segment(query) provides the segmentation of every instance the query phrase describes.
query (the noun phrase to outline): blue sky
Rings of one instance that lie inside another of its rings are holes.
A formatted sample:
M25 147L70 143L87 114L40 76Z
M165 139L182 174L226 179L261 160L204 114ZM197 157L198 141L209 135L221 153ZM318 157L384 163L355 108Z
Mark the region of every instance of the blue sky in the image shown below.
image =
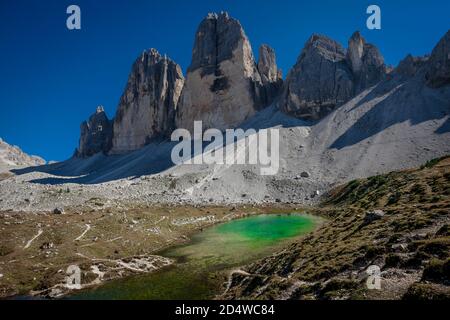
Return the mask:
M18 145L26 152L42 156L48 160L64 160L71 156L78 143L80 123L93 113L98 104L104 105L109 117L113 116L133 62L144 49L155 47L162 53L166 53L186 70L190 62L194 35L200 21L209 12L227 11L234 17L240 20L251 42L255 55L260 44L267 43L275 48L279 65L286 74L295 62L305 42L312 33L321 33L329 36L346 46L348 39L355 30L360 30L365 38L378 46L389 64L396 65L406 54L421 55L428 53L449 28L450 0L411 1L407 0L385 0L381 1L349 0L334 1L320 0L307 1L297 0L166 0L162 1L144 0L113 1L105 0L27 0L1 0L0 8L0 136L9 143ZM66 8L71 4L79 4L82 14L82 31L69 31L66 27ZM366 27L366 8L371 4L380 5L382 12L382 30L369 31Z

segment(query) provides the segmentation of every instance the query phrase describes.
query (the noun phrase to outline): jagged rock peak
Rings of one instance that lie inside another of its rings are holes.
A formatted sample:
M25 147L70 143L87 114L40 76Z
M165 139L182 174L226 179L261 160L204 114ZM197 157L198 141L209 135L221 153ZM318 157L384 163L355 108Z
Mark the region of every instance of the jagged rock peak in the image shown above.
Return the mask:
M314 120L320 119L333 110L348 101L360 92L376 84L386 78L388 69L384 63L384 59L377 48L373 45L366 42L359 32L355 32L349 39L348 50L344 49L339 43L323 35L313 34L306 43L295 65L288 75L279 104L282 111L303 119Z
M450 84L450 29L447 32L432 51L428 64L428 69L426 75L427 85L434 88L438 88Z
M348 44L347 59L355 79L355 94L370 87L385 79L388 72L387 68L384 62L384 59L377 47L367 42L362 36L358 30L351 37Z
M335 41L323 35L314 34L307 41L295 65L289 73L285 82L283 93L280 100L280 109L287 113L303 119L314 120L319 119L334 109L347 101L352 97L354 89L352 73L346 62L346 53L343 47Z
M80 137L79 146L76 152L76 156L82 158L91 156L101 152L107 153L111 148L112 132L112 122L108 118L103 107L101 105L96 108L96 112L86 121L81 124L80 129L81 133Z
M268 105L271 98L270 88L264 85L255 62L254 57L250 43L239 21L224 12L218 14L209 14L200 24L196 33L192 57L192 61L187 74L184 89L177 109L176 122L176 127L192 130L194 121L203 121L204 128L212 128L225 129L235 127L250 117L258 110Z
M283 84L282 71L277 67L275 50L266 44L262 44L259 49L259 57L257 66L264 88L265 100L263 103L264 106L270 104L278 97L281 92Z
M276 60L275 50L266 44L262 44L259 49L258 69L261 76L263 82L267 83L272 82L279 82L282 78L282 71L278 69L277 65Z
M121 97L114 121L114 132L111 153L122 153L136 150L146 145L154 139L164 137L170 134L174 126L175 111L181 92L184 83L184 79L181 67L165 55L161 55L157 50L153 48L143 52L133 65L125 91Z
M307 41L305 45L301 55L299 59L301 59L303 54L309 53L313 50L322 56L322 57L331 61L340 61L345 59L345 50L341 44L330 38L324 35L318 34L313 34Z
M349 62L350 65L353 72L358 73L361 71L363 54L364 54L364 50L365 40L361 35L359 31L356 31L351 37L349 40L348 47L347 55Z
M187 72L192 72L202 67L205 74L213 74L216 70L216 66L222 62L231 59L233 55L233 51L237 49L240 44L249 46L249 42L239 21L230 17L227 12L221 12L220 14L210 13L200 24L197 31L192 56L192 62ZM244 53L252 56L243 58L253 58L253 54L250 46L250 50Z

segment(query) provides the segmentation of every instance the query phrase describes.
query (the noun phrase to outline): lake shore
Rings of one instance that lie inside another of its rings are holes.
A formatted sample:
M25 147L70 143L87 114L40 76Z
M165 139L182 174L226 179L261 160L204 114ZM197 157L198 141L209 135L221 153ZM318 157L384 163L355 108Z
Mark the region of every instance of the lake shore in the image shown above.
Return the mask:
M69 266L74 265L80 267L84 285L79 288L83 289L96 287L110 281L155 271L174 262L165 260L158 254L168 248L187 243L192 235L216 224L258 214L314 211L314 209L281 204L273 206L231 206L227 207L215 206L182 207L160 206L139 207L119 210L110 209L85 212L72 209L67 210L61 215L45 212L29 214L6 212L0 213L1 234L0 239L0 282L0 297L28 296L52 298L59 298L74 291L66 285L66 271Z

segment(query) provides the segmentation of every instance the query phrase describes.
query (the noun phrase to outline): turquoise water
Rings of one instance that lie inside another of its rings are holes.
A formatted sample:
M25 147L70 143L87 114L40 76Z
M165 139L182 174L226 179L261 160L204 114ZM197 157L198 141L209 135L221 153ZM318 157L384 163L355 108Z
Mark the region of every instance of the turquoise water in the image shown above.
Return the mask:
M310 216L297 214L283 215L273 215L256 216L232 221L211 227L195 235L190 243L165 250L158 254L177 260L174 265L163 269L157 272L141 276L135 276L110 282L100 287L70 297L76 299L182 299L210 299L221 292L223 283L226 279L227 271L269 255L295 238L313 230L317 223L317 219Z

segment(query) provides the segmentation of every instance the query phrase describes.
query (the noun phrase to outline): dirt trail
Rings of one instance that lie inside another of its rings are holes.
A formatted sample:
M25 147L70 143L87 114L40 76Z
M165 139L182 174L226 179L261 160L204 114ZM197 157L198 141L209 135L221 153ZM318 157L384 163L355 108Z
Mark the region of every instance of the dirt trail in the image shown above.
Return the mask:
M41 234L42 236L43 230L40 229L36 235L31 239L28 241L24 248L24 249L28 249L31 245L33 241L37 239Z

